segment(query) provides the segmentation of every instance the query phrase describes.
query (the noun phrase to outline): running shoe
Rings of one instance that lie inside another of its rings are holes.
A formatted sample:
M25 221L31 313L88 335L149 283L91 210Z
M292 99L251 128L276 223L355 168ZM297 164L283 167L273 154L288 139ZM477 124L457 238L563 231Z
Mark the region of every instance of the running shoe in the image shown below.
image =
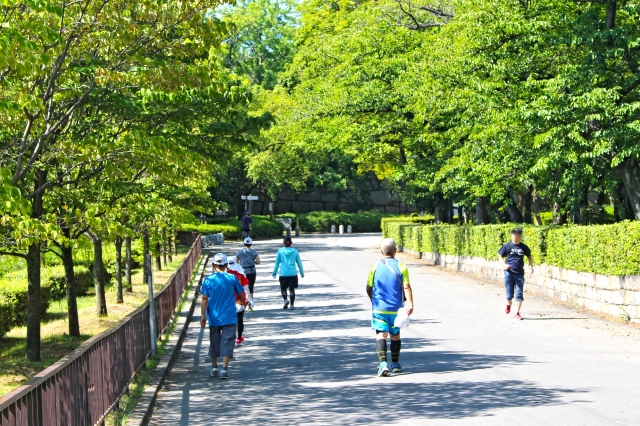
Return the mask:
M211 367L210 371L211 377L219 377L220 373L218 368L212 367Z
M240 337L236 339L236 344L239 345L243 343L245 339L243 336L240 336Z
M289 301L287 300L285 300L283 305L283 309L287 309L289 306Z
M221 379L229 379L230 377L228 370L223 368L224 369L221 369L219 374Z
M506 305L506 309L505 310L506 314L509 314L511 310L511 305Z
M523 319L519 312L517 313L516 314L514 318L517 320L521 320Z
M382 362L379 364L378 373L378 377L384 377L389 376L389 370L387 362Z
M396 373L401 373L402 371L402 366L398 363L392 363L391 366L391 372Z
M289 307L290 310L294 310L295 308L293 304L292 303Z

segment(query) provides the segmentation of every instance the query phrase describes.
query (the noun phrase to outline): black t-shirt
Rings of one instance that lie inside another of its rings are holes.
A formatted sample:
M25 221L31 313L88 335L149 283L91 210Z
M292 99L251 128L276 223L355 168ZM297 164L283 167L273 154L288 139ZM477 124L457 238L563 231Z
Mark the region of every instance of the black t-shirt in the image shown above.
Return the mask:
M247 216L243 216L241 221L242 225L242 230L248 231L251 229L252 219L251 217Z
M531 257L531 252L528 246L522 243L516 244L512 242L508 242L502 246L498 252L502 257L506 258L505 263L510 266L510 271L515 273L522 274L524 273L524 256Z

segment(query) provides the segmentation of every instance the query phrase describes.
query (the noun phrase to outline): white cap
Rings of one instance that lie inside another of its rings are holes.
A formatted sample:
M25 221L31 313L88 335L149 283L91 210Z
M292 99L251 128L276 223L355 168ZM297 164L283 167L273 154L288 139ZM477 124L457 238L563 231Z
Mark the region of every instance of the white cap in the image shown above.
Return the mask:
M247 245L252 245L252 241L253 242L251 238L249 237L248 237L244 239L244 244Z
M234 257L228 257L228 263L229 265L233 265L236 264L236 261Z
M228 264L228 260L226 255L221 253L219 253L215 255L213 259L213 264L220 266L223 266Z

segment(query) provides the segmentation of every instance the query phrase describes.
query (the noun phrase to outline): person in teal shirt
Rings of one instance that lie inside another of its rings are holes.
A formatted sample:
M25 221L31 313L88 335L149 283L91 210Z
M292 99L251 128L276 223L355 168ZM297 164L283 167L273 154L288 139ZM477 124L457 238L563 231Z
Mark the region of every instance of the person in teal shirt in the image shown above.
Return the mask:
M276 260L272 276L275 279L279 269L279 279L281 292L284 302L283 309L294 309L295 295L295 289L298 288L298 270L301 278L304 278L304 272L303 267L299 253L296 249L292 247L292 241L291 237L285 237L283 241L284 247L279 249L277 253ZM287 288L289 291L289 295L287 295Z

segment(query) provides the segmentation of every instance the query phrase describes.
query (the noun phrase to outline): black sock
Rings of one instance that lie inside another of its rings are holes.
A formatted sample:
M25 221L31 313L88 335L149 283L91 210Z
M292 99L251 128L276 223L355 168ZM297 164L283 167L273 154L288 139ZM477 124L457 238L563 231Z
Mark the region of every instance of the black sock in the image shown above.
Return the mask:
M391 352L392 362L394 363L398 363L400 354L401 346L401 340L391 340Z
M293 305L294 305L295 297L295 293L294 289L290 289L290 304Z
M377 352L380 362L387 362L387 344L386 339L378 339L376 340Z

